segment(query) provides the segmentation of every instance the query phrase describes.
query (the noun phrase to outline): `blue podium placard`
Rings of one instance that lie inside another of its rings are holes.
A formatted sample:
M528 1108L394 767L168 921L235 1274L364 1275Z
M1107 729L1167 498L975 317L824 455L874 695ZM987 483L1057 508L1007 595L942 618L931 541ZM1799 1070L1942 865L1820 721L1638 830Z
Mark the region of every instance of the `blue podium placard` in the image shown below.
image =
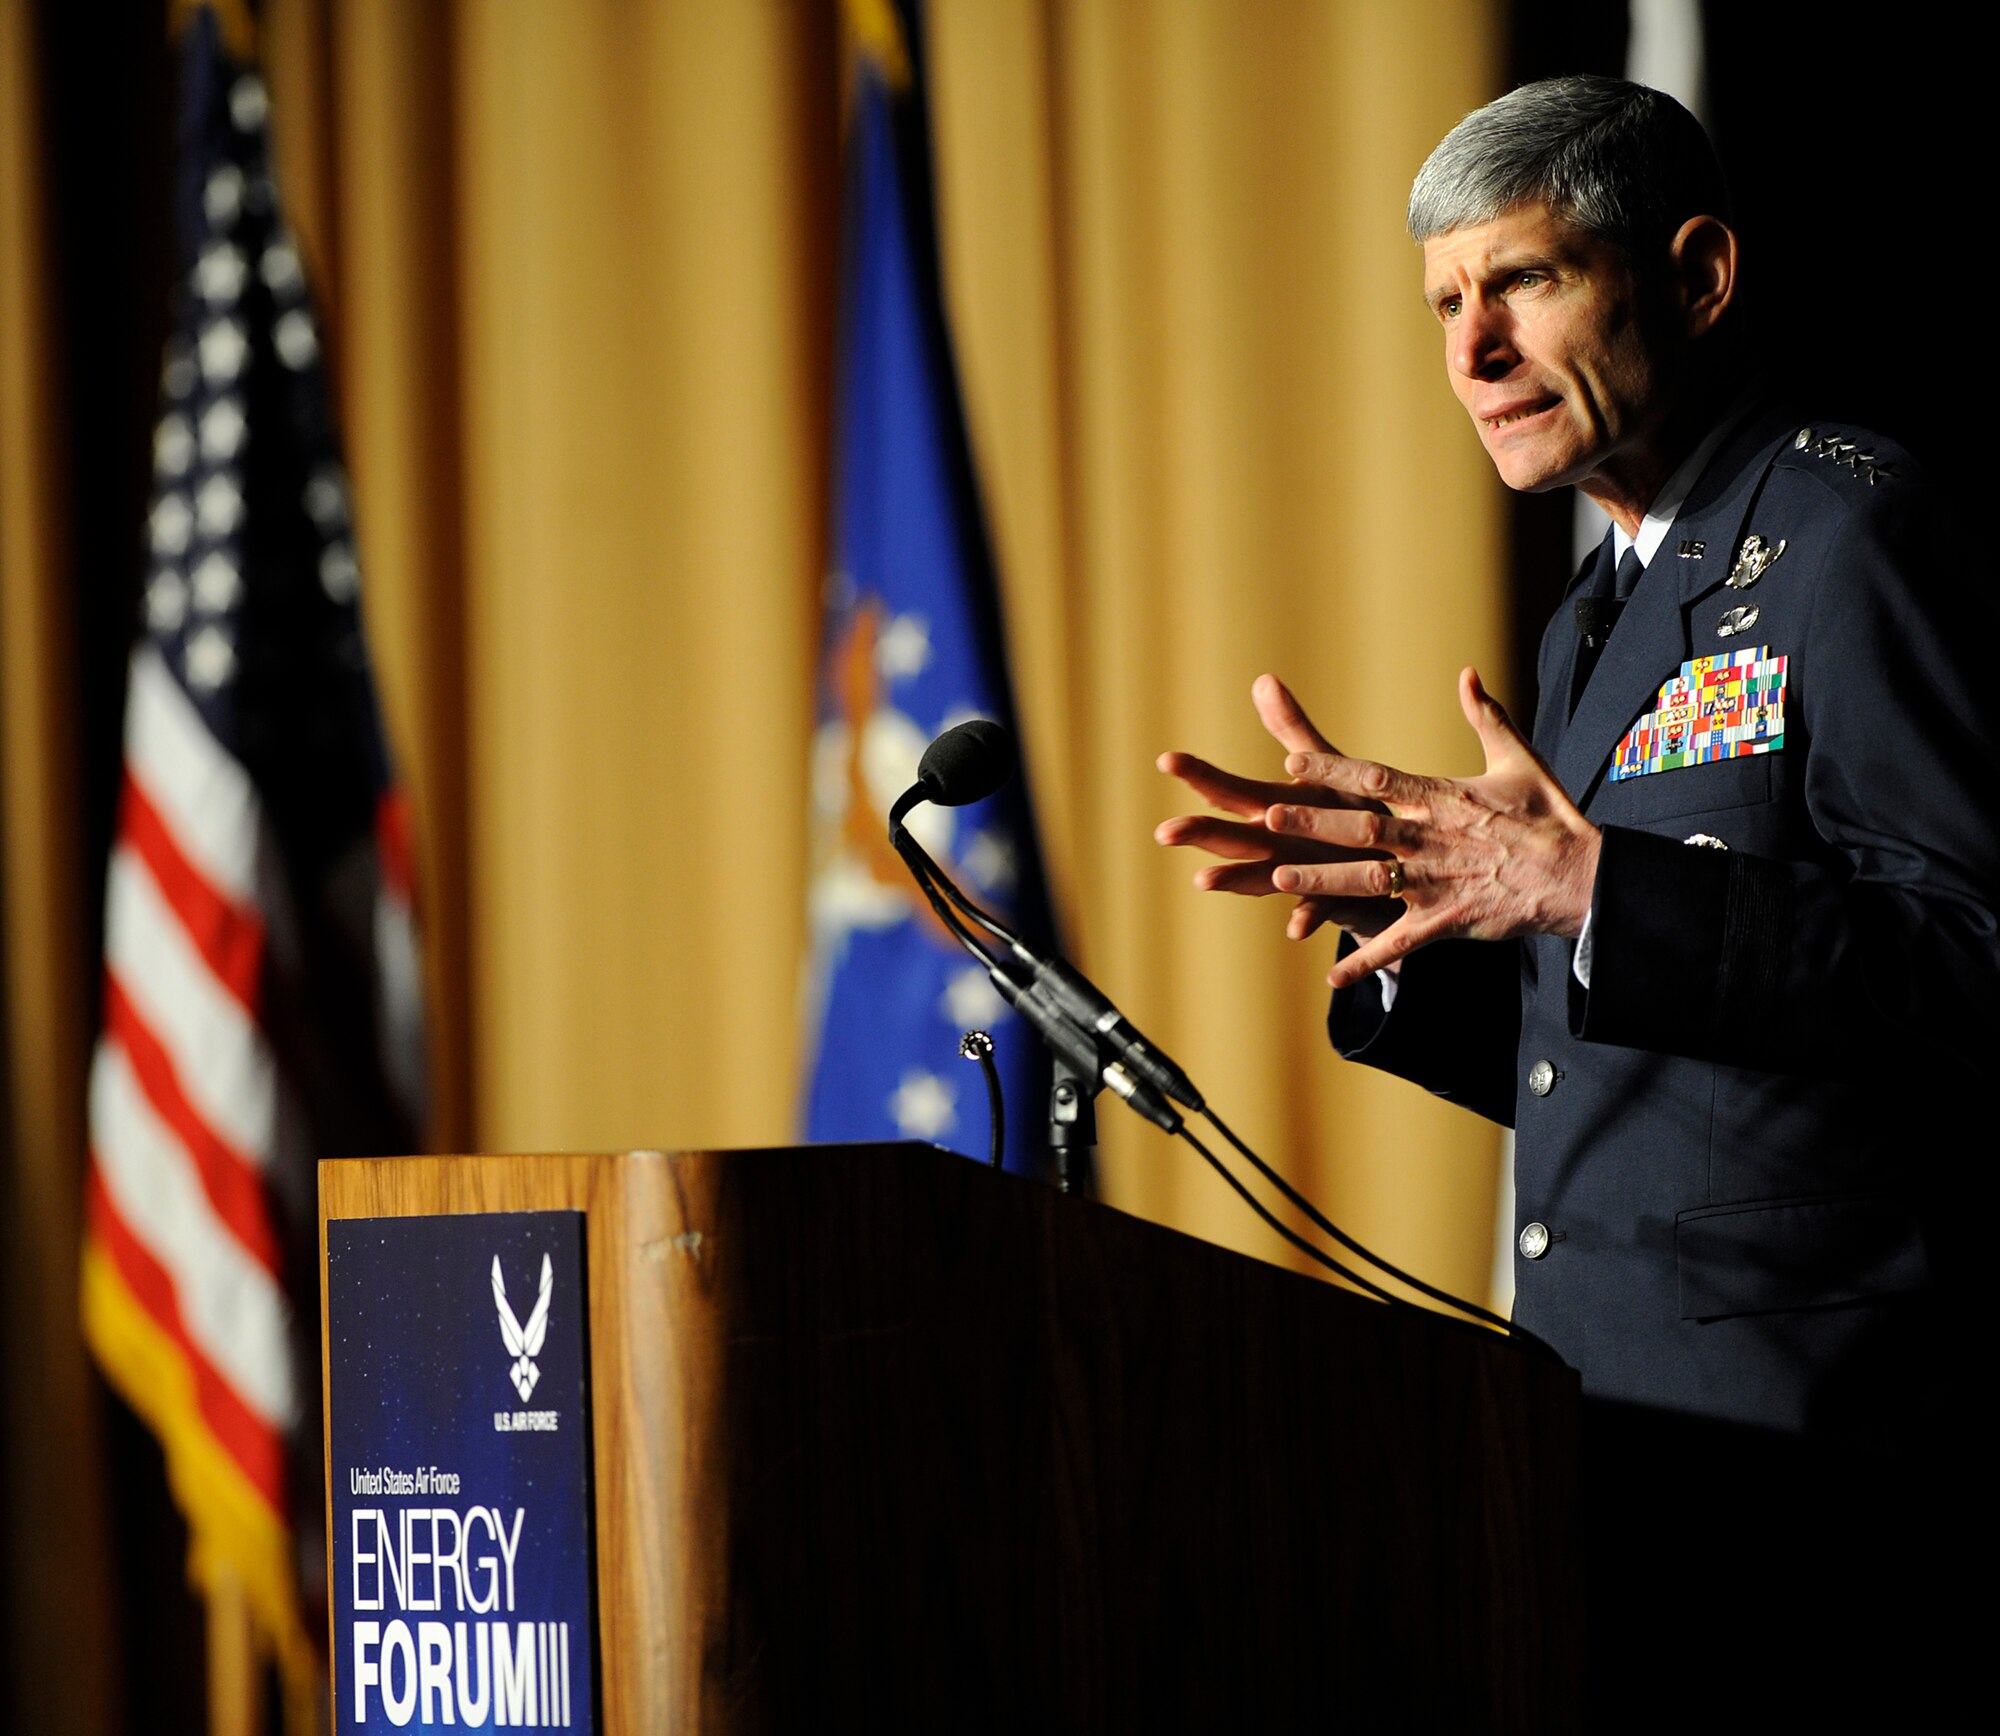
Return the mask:
M596 1730L596 1653L584 1214L562 1211L335 1220L326 1225L334 1670L341 1732L509 1728Z

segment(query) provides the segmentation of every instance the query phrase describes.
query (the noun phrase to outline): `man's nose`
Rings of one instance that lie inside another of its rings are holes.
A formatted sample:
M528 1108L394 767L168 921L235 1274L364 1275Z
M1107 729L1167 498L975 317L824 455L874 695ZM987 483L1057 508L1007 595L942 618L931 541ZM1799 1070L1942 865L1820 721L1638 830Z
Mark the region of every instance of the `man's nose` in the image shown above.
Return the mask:
M1487 380L1503 377L1519 358L1513 343L1512 325L1504 306L1467 300L1451 329L1450 362L1454 370L1467 378Z

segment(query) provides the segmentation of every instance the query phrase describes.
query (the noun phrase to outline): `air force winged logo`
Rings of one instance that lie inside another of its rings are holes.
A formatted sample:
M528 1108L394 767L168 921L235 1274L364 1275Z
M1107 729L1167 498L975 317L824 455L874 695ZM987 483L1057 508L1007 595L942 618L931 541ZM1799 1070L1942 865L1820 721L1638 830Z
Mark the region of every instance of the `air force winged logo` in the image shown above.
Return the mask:
M539 1378L539 1370L533 1359L539 1354L546 1337L553 1285L551 1257L545 1254L542 1262L538 1297L524 1326L517 1318L508 1300L498 1255L493 1260L491 1279L502 1338L508 1354L516 1359L509 1372L523 1403L527 1402Z

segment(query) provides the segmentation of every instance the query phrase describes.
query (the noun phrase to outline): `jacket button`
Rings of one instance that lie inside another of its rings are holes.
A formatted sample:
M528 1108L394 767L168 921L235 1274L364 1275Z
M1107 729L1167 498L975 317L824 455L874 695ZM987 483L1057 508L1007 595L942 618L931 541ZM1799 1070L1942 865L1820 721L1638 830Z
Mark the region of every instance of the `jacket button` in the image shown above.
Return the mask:
M1545 1058L1532 1063L1528 1076L1528 1088L1535 1097L1546 1097L1552 1090L1559 1074L1550 1061Z
M1518 1247L1523 1257L1532 1260L1539 1259L1545 1255L1551 1243L1551 1235L1546 1225L1539 1221L1531 1221L1521 1229L1518 1240Z

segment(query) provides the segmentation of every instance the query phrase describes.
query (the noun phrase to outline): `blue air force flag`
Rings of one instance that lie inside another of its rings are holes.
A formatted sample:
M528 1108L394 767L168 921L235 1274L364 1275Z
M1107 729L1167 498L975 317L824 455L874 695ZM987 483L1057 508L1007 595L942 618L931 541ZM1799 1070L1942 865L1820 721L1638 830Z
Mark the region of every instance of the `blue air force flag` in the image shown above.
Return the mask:
M1028 1169L1046 1131L1037 1041L930 911L886 837L888 806L914 779L922 748L942 729L976 716L1012 723L993 578L966 442L938 287L921 103L900 38L885 52L878 36L864 47L848 146L835 469L834 569L828 587L814 748L811 1009L814 1025L805 1125L809 1140L927 1139L983 1156L989 1135L985 1091L973 1065L958 1056L959 1035L976 1026L993 1034L1009 1112L1008 1168ZM1046 935L1046 908L1030 815L1018 776L994 798L960 809L919 806L907 824L938 862L989 909Z

